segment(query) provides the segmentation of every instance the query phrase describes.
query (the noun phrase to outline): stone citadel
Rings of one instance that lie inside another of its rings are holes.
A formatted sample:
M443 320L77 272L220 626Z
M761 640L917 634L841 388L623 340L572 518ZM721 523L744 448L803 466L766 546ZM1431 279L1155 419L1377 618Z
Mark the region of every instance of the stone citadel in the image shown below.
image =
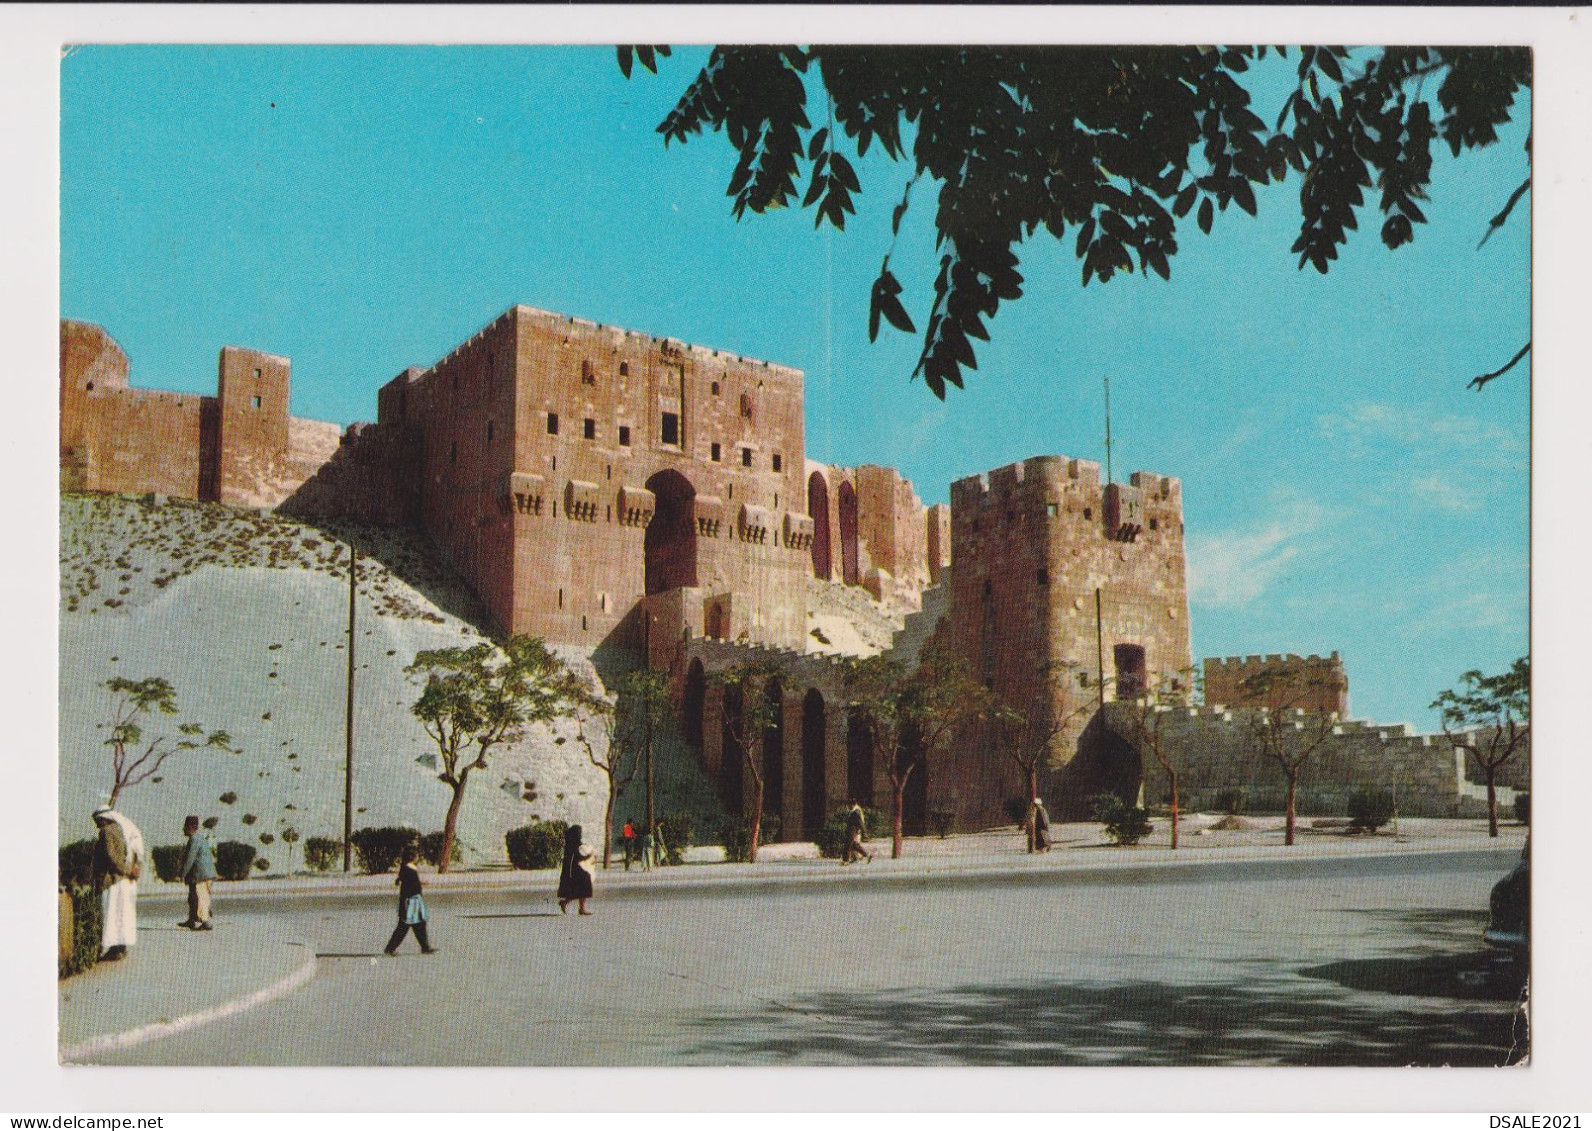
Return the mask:
M1045 782L1054 813L1079 816L1088 795L1147 778L1145 766L1121 766L1121 742L1085 749L1089 705L1193 677L1180 481L1137 471L1125 483L1103 482L1097 462L1044 455L952 483L950 506L924 507L908 481L886 466L834 467L806 458L802 372L788 367L516 305L429 368L410 368L379 387L376 422L346 428L289 415L290 361L234 346L222 349L214 398L132 388L127 356L100 326L61 322L61 487L67 491L149 493L421 529L471 586L499 628L577 647L626 649L673 673L686 735L732 810L749 788L712 674L757 659L779 664L778 719L761 752L766 804L788 839L811 831L847 800L884 801L884 768L874 764L840 688L838 655L868 649L824 634L817 608L873 603L906 615L889 646L908 663L936 631L1003 701L1026 706L1043 697L1068 724ZM906 811L908 831L921 831L937 809L962 828L998 824L1021 786L1013 772L975 744L958 744L913 778ZM1256 709L1239 694L1244 661L1205 661L1206 701ZM1455 807L1451 751L1439 749L1420 774L1434 811ZM1337 657L1287 663L1324 666L1330 688L1311 708L1347 712L1347 683ZM1376 784L1379 759L1339 757L1348 778Z

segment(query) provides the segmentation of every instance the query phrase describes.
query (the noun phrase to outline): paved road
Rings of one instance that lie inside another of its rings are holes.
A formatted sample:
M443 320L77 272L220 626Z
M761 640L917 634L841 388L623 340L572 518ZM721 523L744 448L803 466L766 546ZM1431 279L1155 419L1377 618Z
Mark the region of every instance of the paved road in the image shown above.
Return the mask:
M221 920L222 929L311 942L319 956L319 974L302 990L243 1015L102 1058L105 1063L176 1064L669 1065L692 1064L1137 1064L1489 1065L1510 1061L1518 975L1490 960L1478 943L1489 886L1513 864L1513 850L1439 856L1199 867L1132 882L1105 872L1024 876L1005 882L869 883L598 899L593 917L560 916L550 897L464 892L428 895L440 954L423 958L411 939L398 959L379 957L394 915L390 898L256 902Z

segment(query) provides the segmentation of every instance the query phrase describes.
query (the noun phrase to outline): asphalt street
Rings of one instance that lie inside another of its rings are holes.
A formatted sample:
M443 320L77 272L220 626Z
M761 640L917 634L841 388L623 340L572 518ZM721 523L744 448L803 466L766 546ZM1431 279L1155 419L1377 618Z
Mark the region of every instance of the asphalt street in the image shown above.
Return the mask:
M428 892L436 956L422 956L411 938L396 959L380 954L395 917L392 897L258 900L218 910L218 930L310 943L319 959L315 978L288 996L225 1020L95 1059L112 1064L263 1065L1040 1065L1494 1065L1518 1060L1526 1051L1517 1012L1524 972L1491 957L1480 944L1488 892L1517 856L1505 849L1426 856L1307 861L1279 866L1205 866L1137 876L1105 872L1031 874L1006 881L861 882L603 898L602 877L591 916L560 915L550 893Z

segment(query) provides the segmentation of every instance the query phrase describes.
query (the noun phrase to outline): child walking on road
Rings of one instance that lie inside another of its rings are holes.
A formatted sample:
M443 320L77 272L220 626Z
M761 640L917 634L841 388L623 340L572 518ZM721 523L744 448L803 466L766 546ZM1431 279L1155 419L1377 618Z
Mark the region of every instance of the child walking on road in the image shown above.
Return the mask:
M385 949L387 955L392 956L412 928L424 954L433 954L437 950L429 944L427 929L428 914L422 896L422 884L414 862L418 856L418 846L411 844L404 848L396 882L399 887L398 923Z

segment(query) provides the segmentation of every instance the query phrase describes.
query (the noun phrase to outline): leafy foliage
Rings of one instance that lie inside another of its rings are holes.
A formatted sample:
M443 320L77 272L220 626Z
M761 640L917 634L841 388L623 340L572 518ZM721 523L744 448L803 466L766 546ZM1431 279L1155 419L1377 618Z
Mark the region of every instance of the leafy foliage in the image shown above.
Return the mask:
M1236 816L1242 813L1248 800L1247 791L1240 787L1230 787L1222 790L1216 795L1216 806L1229 815Z
M182 880L180 869L186 850L186 845L164 845L153 847L150 851L150 856L157 878L163 882L177 882Z
M65 888L90 885L92 881L93 858L97 843L97 839L84 839L61 846L58 852L58 885Z
M350 839L360 868L368 874L380 874L394 869L404 848L421 841L421 834L415 829L408 827L386 826L362 828L354 831Z
M329 872L342 856L343 845L341 839L313 836L305 841L304 857L306 866L311 870L317 872Z
M1090 809L1092 817L1104 825L1107 836L1117 845L1132 846L1153 830L1146 809L1128 805L1113 793L1100 793L1090 799Z
M1380 788L1366 788L1355 791L1349 799L1348 808L1351 829L1370 832L1380 829L1392 819L1396 804L1391 790Z
M424 835L419 839L420 853L423 860L435 868L440 865L445 833L439 830ZM456 841L451 847L450 864L462 863L463 855L461 846Z
M735 217L799 204L840 230L863 187L843 148L863 157L874 143L913 171L891 223L897 233L915 182L925 175L939 186L935 215L937 272L915 373L937 398L978 364L972 340L988 341L987 321L1024 291L1016 248L1041 230L1059 241L1070 234L1084 284L1134 272L1168 279L1181 224L1192 214L1201 232L1210 235L1217 211L1257 212L1255 189L1301 173L1299 262L1325 274L1375 191L1383 244L1393 249L1412 241L1431 179L1431 146L1439 140L1454 153L1490 145L1531 79L1529 52L1520 48L1300 48L1296 84L1269 129L1238 77L1269 52L1263 47L1120 47L790 46L719 46L658 128L666 143L723 131L738 156L727 190ZM870 297L870 340L883 321L915 334L887 253ZM628 78L633 54L651 72L666 49L620 47L619 66ZM812 99L825 107L817 128L806 111Z
M992 694L973 677L965 659L948 648L931 642L923 651L917 669L910 669L887 654L843 660L842 681L848 707L861 719L875 763L881 766L892 787L892 857L900 858L902 848L902 812L904 791L910 776L930 759L956 729L975 719L989 717L996 707Z
M561 861L564 838L569 826L564 820L555 820L535 823L509 830L505 835L505 846L511 864L515 869L534 870L557 867Z
M1439 711L1442 729L1454 746L1468 750L1482 772L1487 786L1490 836L1498 836L1498 819L1495 780L1498 771L1522 745L1529 733L1530 711L1530 657L1522 657L1515 660L1507 672L1491 676L1472 670L1462 673L1458 687L1441 692L1430 706Z
M233 881L246 879L256 856L256 850L253 845L243 842L229 840L219 843L215 848L215 859L217 873L220 879Z
M750 821L744 818L732 818L721 827L721 838L727 862L736 863L752 862L752 826ZM768 814L762 818L761 833L769 840L777 840L781 823L776 815Z
M444 824L445 847L441 852L439 870L446 871L451 860L458 814L471 772L486 768L493 748L518 741L530 725L551 723L562 711L589 698L585 685L540 639L515 635L498 647L484 642L470 647L422 651L405 671L426 681L411 709L437 747L442 762L438 778L452 793Z
M65 961L59 964L58 976L63 979L84 971L96 964L100 953L103 933L103 918L99 895L89 885L73 885L68 890L72 911L72 945Z
M846 842L849 838L847 809L834 812L815 833L814 842L822 858L838 859L842 856ZM886 815L876 809L864 807L864 828L870 832L887 827Z
M684 852L695 844L696 820L689 814L685 813L667 814L658 821L663 839L664 853L662 862L669 865L682 865L684 861Z

